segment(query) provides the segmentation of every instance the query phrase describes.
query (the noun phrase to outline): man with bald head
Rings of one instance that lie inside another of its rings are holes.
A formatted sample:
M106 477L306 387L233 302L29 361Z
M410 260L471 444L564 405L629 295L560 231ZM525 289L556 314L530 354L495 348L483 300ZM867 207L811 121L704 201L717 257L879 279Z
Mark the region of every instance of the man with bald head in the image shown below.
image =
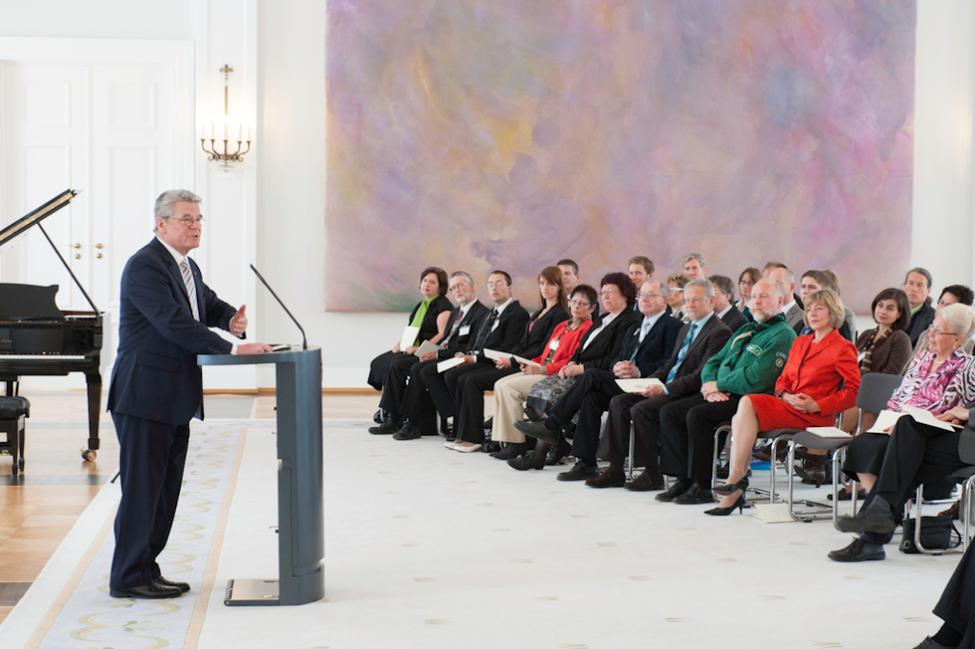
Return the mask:
M573 440L573 456L582 461L591 462L590 466L595 466L602 414L607 408L612 398L623 393L615 379L638 378L654 375L672 354L681 326L680 321L670 315L666 284L656 280L647 280L641 286L638 295L638 306L643 318L624 333L621 350L610 371L597 368L589 368L556 403L545 422L516 422L516 427L523 432L548 442L557 442L562 429L571 422L577 413L579 417Z
M721 350L707 361L701 372L701 385L699 393L663 407L659 413L661 436L660 471L677 479L670 488L656 497L658 501L682 504L699 504L713 502L710 486L713 467L714 432L718 426L729 422L735 414L741 397L748 394L771 393L785 363L796 334L781 313L782 304L789 294L783 284L764 277L752 287L750 307L754 320L735 331Z

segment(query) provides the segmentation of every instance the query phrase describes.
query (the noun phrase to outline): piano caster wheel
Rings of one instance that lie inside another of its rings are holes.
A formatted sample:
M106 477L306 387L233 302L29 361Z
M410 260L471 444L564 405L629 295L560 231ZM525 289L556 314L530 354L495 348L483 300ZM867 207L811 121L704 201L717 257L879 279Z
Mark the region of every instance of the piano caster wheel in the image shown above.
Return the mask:
M81 452L81 456L84 461L92 461L96 459L97 455L97 451L90 449L83 449Z

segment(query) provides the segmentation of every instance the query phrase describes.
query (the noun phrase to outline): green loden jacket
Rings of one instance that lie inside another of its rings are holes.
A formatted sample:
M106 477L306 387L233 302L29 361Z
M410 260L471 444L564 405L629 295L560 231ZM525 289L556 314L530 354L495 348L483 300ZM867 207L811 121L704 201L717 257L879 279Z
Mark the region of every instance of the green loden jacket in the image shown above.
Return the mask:
M761 393L771 393L778 377L784 366L796 334L782 315L778 314L763 323L750 322L735 331L725 345L705 363L701 373L701 383L716 381L718 390L738 395Z

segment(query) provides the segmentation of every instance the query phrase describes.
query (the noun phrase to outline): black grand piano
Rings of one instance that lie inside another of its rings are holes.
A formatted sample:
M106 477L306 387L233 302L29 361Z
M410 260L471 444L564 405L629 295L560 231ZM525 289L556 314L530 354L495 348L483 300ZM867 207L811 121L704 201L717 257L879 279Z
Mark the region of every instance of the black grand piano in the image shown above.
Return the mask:
M0 231L0 247L32 227L40 230L91 307L92 311L61 311L56 304L57 285L43 286L24 284L0 283L0 381L6 385L6 394L18 394L20 377L66 375L71 372L84 372L87 385L89 434L86 448L81 449L81 457L87 461L95 459L99 445L99 423L101 392L100 357L103 317L43 227L41 221L68 204L78 193L69 188Z

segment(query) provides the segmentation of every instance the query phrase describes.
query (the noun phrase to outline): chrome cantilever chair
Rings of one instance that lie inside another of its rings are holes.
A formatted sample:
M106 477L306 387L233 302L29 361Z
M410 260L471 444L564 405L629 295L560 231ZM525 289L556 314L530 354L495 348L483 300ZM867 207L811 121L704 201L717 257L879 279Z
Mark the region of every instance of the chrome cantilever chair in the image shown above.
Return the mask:
M803 429L797 432L789 442L787 465L787 500L790 516L796 521L808 521L830 517L835 525L838 513L839 475L846 448L852 441L853 437L835 438L824 438ZM795 450L798 447L826 450L832 464L832 505L807 500L800 503L814 509L798 512L795 508L794 491L794 468ZM856 434L863 433L863 413L879 414L885 407L894 391L901 384L902 376L876 373L863 374L856 399L857 415ZM852 493L853 513L857 508L857 490L855 486ZM827 516L822 508L830 508L830 512ZM838 416L839 421L838 426L842 426L842 417Z
M796 429L775 429L764 432L759 432L756 441L760 440L765 441L771 440L770 445L770 473L768 495L770 503L774 502L778 497L775 491L776 473L776 460L779 444L787 442L800 430ZM717 473L719 468L720 440L726 434L730 436L731 428L730 423L722 425L715 429L712 464L712 490L717 484ZM756 488L750 488L753 493L763 494L764 490Z
M946 553L961 552L967 550L970 540L970 531L972 515L973 499L975 495L975 466L966 466L951 474L947 478L961 484L960 511L963 528L961 544L958 548L942 549L933 549L925 548L922 543L921 531L923 520L922 513L924 498L923 494L924 485L920 484L916 490L914 499L915 509L914 541L919 552L926 554L938 555ZM905 519L907 516L910 503L905 505Z

